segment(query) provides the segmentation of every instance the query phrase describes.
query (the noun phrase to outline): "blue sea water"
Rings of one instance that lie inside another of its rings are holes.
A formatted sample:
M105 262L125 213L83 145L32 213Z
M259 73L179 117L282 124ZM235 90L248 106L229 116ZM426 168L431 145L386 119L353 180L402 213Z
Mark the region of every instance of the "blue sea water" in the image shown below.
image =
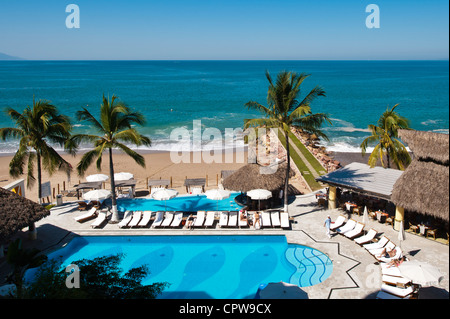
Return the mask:
M174 128L193 129L193 120L200 120L203 128L214 127L223 132L227 128L241 128L244 119L258 117L257 111L245 109L244 103L253 100L265 105L268 83L264 73L267 69L275 79L277 73L283 69L312 75L303 84L303 95L317 85L323 86L327 96L313 101L312 112L326 112L331 118L334 124L324 128L331 141L322 143L334 151L359 151L358 145L368 135L367 126L375 123L384 110L398 103L397 111L409 119L413 129L449 133L449 61L443 61L0 61L0 110L10 107L21 110L32 103L32 98L50 100L63 113L73 118L76 111L84 106L97 115L103 94L109 96L116 95L127 104L145 115L148 124L140 130L153 139L152 150L169 150L171 146L170 134ZM16 151L17 141L0 142L0 153ZM75 122L75 132L84 132L93 130L85 123ZM5 113L0 114L0 128L13 125Z

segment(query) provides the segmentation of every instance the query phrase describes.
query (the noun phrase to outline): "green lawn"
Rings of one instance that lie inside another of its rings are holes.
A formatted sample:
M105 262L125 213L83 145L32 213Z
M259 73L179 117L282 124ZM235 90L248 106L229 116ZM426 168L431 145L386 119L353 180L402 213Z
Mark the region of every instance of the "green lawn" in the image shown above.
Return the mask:
M323 188L315 179L313 175L309 169L300 157L300 156L291 146L290 149L290 155L296 166L297 166L303 177L313 191ZM284 136L282 132L280 130L278 136L280 140L280 141L286 149L286 141ZM298 140L297 138L297 141L301 144ZM323 167L322 170L324 170Z
M325 168L324 168L311 152L306 148L304 144L300 142L296 136L292 133L289 134L290 141L294 143L299 149L302 153L319 175L324 175L326 172Z

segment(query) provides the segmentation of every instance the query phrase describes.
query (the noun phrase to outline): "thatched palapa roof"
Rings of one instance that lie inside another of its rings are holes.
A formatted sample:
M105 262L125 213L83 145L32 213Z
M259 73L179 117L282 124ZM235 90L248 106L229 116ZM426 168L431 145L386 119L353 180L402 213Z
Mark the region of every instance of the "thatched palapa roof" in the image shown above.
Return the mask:
M394 204L402 207L409 211L413 211L433 216L448 221L449 219L449 135L436 133L408 130L399 130L399 137L406 143L414 154L414 158L412 162L397 181L394 186L391 199Z
M278 190L284 188L287 164L284 160L276 165L266 166L262 166L256 163L252 163L245 165L223 180L223 185L225 189L236 191L247 192L253 189L266 189L272 191ZM294 176L294 172L290 169L290 177Z
M49 210L38 204L28 199L18 195L8 190L6 190L0 187L0 241L13 235L18 231L34 222L35 222L49 215L50 214Z

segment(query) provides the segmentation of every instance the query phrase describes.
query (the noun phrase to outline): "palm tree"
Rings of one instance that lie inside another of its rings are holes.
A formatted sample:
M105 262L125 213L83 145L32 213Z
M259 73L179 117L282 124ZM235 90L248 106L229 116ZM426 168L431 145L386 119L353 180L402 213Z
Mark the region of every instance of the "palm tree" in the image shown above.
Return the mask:
M22 298L23 286L23 277L27 269L37 267L41 265L47 261L47 256L39 253L41 251L35 248L25 250L22 246L22 242L20 238L9 244L6 260L13 267L12 272L9 277L16 286L17 292L16 290L17 298Z
M368 164L372 167L374 167L380 158L381 163L384 168L391 168L391 160L400 170L404 170L411 162L411 158L406 148L398 138L398 129L409 129L409 120L399 115L394 109L399 105L397 104L390 109L388 108L379 119L377 125L369 125L368 127L372 135L368 137L362 142L361 147L363 156L366 154L367 148L371 143L376 143L374 149L368 159ZM386 157L386 163L384 160Z
M63 170L69 174L72 168L70 164L59 155L49 143L59 144L62 147L70 136L70 132L72 128L69 118L58 113L57 108L48 101L40 100L36 102L33 97L33 107L28 107L21 113L9 107L6 111L7 113L15 123L16 127L0 128L0 139L5 140L8 138L20 138L19 147L9 165L9 172L12 177L18 177L24 173L24 167L27 162L27 186L31 187L37 179L34 176L34 164L37 164L38 197L41 203L41 194L42 166L50 175L57 170Z
M103 101L100 108L100 117L98 119L85 108L76 113L78 121L88 121L100 135L82 134L78 134L71 137L66 146L71 153L75 154L77 148L82 141L89 142L94 144L94 149L87 152L83 155L77 166L77 172L82 177L96 157L96 165L98 170L101 171L102 156L104 151L109 151L110 176L112 196L112 221L116 223L119 219L117 209L115 187L113 157L113 149L119 149L131 157L140 166L145 167L145 158L121 142L131 143L138 146L143 145L151 146L151 142L149 138L142 135L132 126L135 124L144 125L145 121L143 115L138 112L132 112L123 102L119 102L117 97L114 94L110 100L103 95Z
M322 113L312 114L310 105L312 101L321 96L325 96L325 92L321 87L317 86L314 88L301 100L299 98L302 82L310 76L304 73L298 74L294 72L282 71L277 76L276 82L273 81L268 71L266 71L266 76L269 82L267 101L268 106L264 106L257 102L251 101L245 104L247 108L257 110L263 114L264 118L245 120L244 128L264 125L270 128L279 128L284 132L286 141L287 161L287 166L284 189L284 208L286 212L288 208L288 188L290 168L289 134L291 127L297 127L309 133L314 133L318 136L328 139L327 137L320 129L324 121L331 122L326 114Z

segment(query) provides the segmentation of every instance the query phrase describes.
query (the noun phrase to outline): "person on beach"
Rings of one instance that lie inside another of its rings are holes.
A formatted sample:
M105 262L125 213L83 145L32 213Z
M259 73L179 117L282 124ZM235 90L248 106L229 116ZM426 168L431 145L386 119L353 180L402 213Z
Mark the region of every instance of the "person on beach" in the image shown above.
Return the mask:
M256 226L258 223L258 229L261 228L261 224L259 212L257 210L254 215L254 226L255 230L257 228Z
M247 213L246 211L241 210L240 213L240 219L241 221L245 221L247 224L248 225L249 223Z
M325 219L324 225L326 229L326 234L331 240L330 227L331 223L331 219L330 215L328 215L326 221Z
M190 214L187 220L187 228L192 230L194 228L192 227L195 219L193 215L191 214Z

